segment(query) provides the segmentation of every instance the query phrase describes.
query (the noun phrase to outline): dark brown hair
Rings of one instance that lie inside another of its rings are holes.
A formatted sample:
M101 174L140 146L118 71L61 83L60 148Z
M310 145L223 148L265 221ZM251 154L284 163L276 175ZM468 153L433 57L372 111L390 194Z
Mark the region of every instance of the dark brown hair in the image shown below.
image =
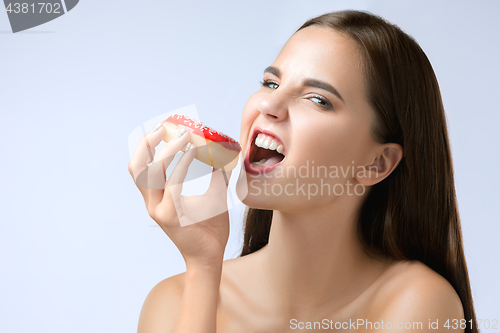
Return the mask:
M362 207L358 224L358 230L361 241L368 252L384 254L397 259L418 260L446 278L455 289L463 304L465 319L474 323L473 328L468 321L466 332L478 332L466 263L463 250L461 230L456 200L452 164L444 109L437 80L428 58L414 39L403 32L396 26L372 14L356 11L343 11L325 14L307 21L298 30L315 25L331 28L344 34L356 42L363 56L368 99L375 111L377 120L372 135L380 143L397 143L403 147L404 155L398 167L383 181L373 186ZM272 211L249 208L246 215L244 241L241 256L255 252L267 244L272 220Z

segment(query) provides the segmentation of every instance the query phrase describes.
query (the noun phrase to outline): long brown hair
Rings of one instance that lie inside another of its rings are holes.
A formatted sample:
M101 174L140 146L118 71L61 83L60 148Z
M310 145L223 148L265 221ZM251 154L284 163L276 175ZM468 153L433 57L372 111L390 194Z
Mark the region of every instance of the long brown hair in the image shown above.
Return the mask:
M343 11L325 14L307 21L297 31L312 25L325 26L345 34L356 42L363 56L368 98L376 114L376 125L372 130L373 138L382 143L398 143L403 147L404 155L398 167L383 181L373 186L362 207L358 224L360 240L368 252L384 254L397 259L418 260L446 278L455 289L461 300L467 325L466 332L478 332L466 263L463 250L461 230L455 194L453 171L445 115L438 82L428 58L414 39L403 32L396 26L372 14L356 11ZM248 208L245 220L245 229L243 249L240 256L244 256L260 249L268 243L273 211Z

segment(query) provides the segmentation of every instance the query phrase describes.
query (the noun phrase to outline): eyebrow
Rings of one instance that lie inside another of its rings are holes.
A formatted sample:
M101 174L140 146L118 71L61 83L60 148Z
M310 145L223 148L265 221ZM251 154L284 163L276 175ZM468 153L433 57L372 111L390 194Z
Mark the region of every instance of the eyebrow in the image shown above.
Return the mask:
M308 78L303 81L303 85L306 86L310 87L314 87L328 91L335 95L341 100L344 102L343 98L341 96L337 90L331 85L323 81L318 80L316 79ZM264 73L269 73L279 78L281 78L281 71L277 68L272 66L268 66L264 71Z
M275 67L271 66L268 66L264 71L264 73L269 73L274 75L279 78L281 78L281 73L279 69Z

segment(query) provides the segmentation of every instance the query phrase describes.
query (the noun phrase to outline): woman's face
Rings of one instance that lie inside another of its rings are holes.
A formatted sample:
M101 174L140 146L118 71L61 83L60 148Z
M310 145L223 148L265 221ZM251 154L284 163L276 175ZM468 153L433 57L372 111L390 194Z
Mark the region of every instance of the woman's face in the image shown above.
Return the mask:
M367 101L361 57L354 41L340 33L328 28L317 26L310 26L295 33L287 42L272 65L265 70L262 87L250 97L243 111L240 139L246 172L242 172L238 180L237 191L240 200L248 206L255 208L291 211L329 203L342 195L364 195L364 188L355 180L355 175L372 162L379 144L371 137L370 130L374 122L374 114ZM264 141L268 137L271 150L255 146L256 134L262 132L269 136L258 135L257 140ZM283 144L283 155L271 149Z

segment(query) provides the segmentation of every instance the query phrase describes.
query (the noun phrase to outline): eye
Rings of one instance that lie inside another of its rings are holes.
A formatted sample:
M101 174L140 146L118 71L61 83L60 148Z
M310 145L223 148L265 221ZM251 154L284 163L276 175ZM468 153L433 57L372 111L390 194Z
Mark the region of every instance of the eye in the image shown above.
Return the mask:
M260 82L262 86L267 87L273 89L277 89L279 86L275 81L269 80L265 80Z
M316 104L322 108L328 109L332 109L333 107L331 103L325 98L321 96L317 95L315 95L309 98L312 102Z

